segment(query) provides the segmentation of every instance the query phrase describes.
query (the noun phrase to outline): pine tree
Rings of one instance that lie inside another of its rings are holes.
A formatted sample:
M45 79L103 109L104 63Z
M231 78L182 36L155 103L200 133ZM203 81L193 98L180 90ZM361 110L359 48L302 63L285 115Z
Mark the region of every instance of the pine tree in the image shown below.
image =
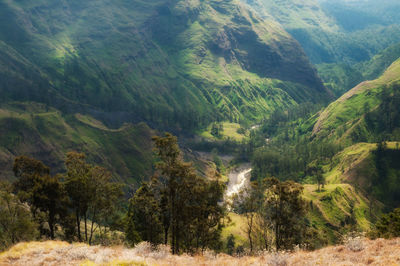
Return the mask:
M67 200L65 191L58 175L54 177L50 176L50 169L41 162L37 160L24 156L16 157L13 167L13 170L16 177L19 178L14 184L14 189L18 194L21 201L26 202L30 205L33 216L39 220L40 216L39 213L43 213L49 226L51 239L55 239L55 227L57 222L67 215L66 204ZM42 234L45 232L41 226Z
M107 221L117 210L120 205L119 202L123 195L121 184L111 182L112 177L110 172L103 168L98 166L93 166L86 163L84 153L68 152L66 162L67 172L65 175L65 184L66 190L71 201L71 205L74 210L79 241L82 241L81 228L81 222L84 221L84 240L90 244L92 243L93 235L97 228L105 225ZM90 228L87 226L90 220Z
M151 187L148 183L143 183L142 185L136 192L130 201L129 212L128 217L130 226L133 226L132 231L136 231L142 241L147 241L153 244L160 244L162 241L162 235L163 229L161 219L161 209L159 203L154 194ZM130 241L133 245L137 241L137 237L134 234L129 237L133 237Z
M220 239L220 235L225 214L225 207L221 204L225 187L218 179L216 175L213 181L208 181L204 178L198 176L191 163L184 162L181 156L181 152L177 143L177 138L167 132L164 137L154 137L155 148L155 152L159 160L156 165L159 173L152 179L152 185L155 197L158 201L158 205L160 209L160 217L157 219L162 223L164 234L164 242L168 237L172 248L172 252L176 254L182 251L193 252L199 249L203 250L207 247L217 248L221 246Z

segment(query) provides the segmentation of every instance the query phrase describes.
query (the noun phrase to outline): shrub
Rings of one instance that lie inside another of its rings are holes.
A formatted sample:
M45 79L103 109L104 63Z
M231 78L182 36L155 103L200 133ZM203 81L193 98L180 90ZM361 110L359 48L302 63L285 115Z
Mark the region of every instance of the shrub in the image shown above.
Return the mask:
M363 242L364 238L363 235L361 235L357 233L350 233L344 237L343 243L347 249L351 251L356 252L362 251L365 247Z

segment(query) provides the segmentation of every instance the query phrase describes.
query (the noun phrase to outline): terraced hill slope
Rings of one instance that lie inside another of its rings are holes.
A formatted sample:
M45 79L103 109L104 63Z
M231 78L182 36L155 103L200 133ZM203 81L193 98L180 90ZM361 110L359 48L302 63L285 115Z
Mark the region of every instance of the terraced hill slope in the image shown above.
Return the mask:
M329 96L298 43L275 22L262 19L235 0L189 1L178 0L134 1L111 1L105 0L71 1L58 3L48 0L39 1L25 0L21 1L7 1L0 3L0 17L3 25L0 29L0 81L1 101L18 100L32 100L45 103L67 112L90 112L98 118L116 126L125 121L148 121L155 127L189 130L219 119L238 121L242 119L256 119L278 107L282 107L306 101L324 101ZM113 113L111 118L105 114Z
M109 129L99 121L89 116L79 114L71 115L63 115L59 110L35 103L13 103L0 107L0 179L13 179L12 166L15 156L25 155L37 158L44 161L55 172L63 171L66 152L74 150L86 153L90 162L101 165L113 172L118 181L133 185L152 172L152 153L151 148L152 144L151 137L156 134L146 124L126 124L118 129Z

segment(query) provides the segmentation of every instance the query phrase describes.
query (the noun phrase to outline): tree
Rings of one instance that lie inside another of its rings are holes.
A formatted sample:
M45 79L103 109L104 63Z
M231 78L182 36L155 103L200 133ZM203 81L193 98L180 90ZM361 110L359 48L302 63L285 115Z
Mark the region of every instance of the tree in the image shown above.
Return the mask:
M211 135L216 136L214 137L220 138L222 136L223 128L223 124L221 123L212 123L211 130Z
M37 231L38 224L34 220L27 204L23 204L12 192L12 188L10 184L2 182L0 182L0 250L4 249L18 242L23 241L29 241L35 239L38 235L38 229Z
M47 221L50 231L49 233L52 240L55 238L55 229L56 223L60 221L66 214L66 210L65 206L67 201L65 192L59 176L52 177L49 173L50 169L41 162L34 159L23 156L15 158L13 169L15 175L20 178L14 183L14 188L21 200L30 204L32 213L35 218L39 219L40 217L37 213L44 212L46 223Z
M295 244L299 244L304 240L305 230L305 225L303 222L306 211L306 205L304 201L301 197L303 186L292 181L281 182L275 178L267 178L257 182L253 182L247 187L240 192L234 203L234 210L240 214L243 214L246 218L246 232L249 240L250 248L250 252L254 252L256 243L255 241L258 240L260 250L267 250L271 249L271 243L273 239L276 250L287 249L292 249Z
M195 247L196 250L200 249L203 251L207 248L211 248L215 250L218 250L222 248L222 244L220 240L223 224L222 222L226 215L226 208L222 201L226 187L220 180L221 176L217 171L206 179L196 176L195 182L193 185L194 188L192 193L190 204L187 211L191 211L194 219L193 225L188 228L187 232L191 233L188 243Z
M93 235L98 228L105 227L111 223L108 219L115 217L114 215L120 206L120 201L123 195L122 186L121 184L111 182L112 174L105 169L99 166L95 166L90 169L90 173L88 183L88 191L89 197L87 214L84 214L85 220L85 235L87 235L86 230L86 217L91 221L89 236L86 240L90 244L92 243Z
M68 152L66 162L67 172L65 176L65 185L67 193L71 200L71 205L74 210L79 241L82 241L81 228L82 220L84 224L84 240L90 244L92 243L93 235L96 230L102 226L106 226L109 220L117 210L120 205L119 202L123 194L121 185L116 183L111 182L112 174L104 168L97 166L93 166L86 163L84 153ZM87 227L90 220L90 228Z
M320 192L320 190L321 184L323 188L325 184L325 176L324 178L322 167L318 165L312 165L308 167L307 168L307 173L312 176L313 176L316 182L317 182L318 188L318 192Z
M235 247L235 238L233 234L230 234L227 239L227 245L226 243L227 252L230 256L231 255L234 253Z
M184 162L181 156L181 152L177 143L177 138L167 132L164 137L154 137L155 148L155 152L159 160L156 164L158 171L157 175L153 179L154 192L159 203L160 209L160 220L163 226L165 242L169 236L173 254L178 254L181 250L192 252L197 249L204 249L205 247L218 246L218 242L222 226L222 221L226 214L224 205L221 204L225 187L218 179L218 175L213 177L214 181L209 181L197 175L191 163Z
M153 244L160 244L162 241L162 235L163 229L161 219L161 209L157 200L152 190L151 186L147 183L143 183L142 185L136 192L130 201L128 216L128 225L132 227L128 230L136 231L138 235L142 241L147 241ZM129 236L131 244L134 244L139 240L135 234L130 234Z
M65 176L65 187L67 191L68 195L71 200L71 205L75 213L76 225L78 236L78 240L82 242L81 228L81 224L82 216L86 215L87 213L89 201L89 182L90 166L85 161L85 155L81 153L73 152L69 152L66 156L65 164L67 169ZM85 219L85 239L87 242L87 219Z
M375 228L371 233L371 236L375 237L379 237L390 238L400 237L400 208L396 208L398 209L395 209L391 212L387 214L382 215L381 219L376 223Z
M254 181L247 187L241 190L234 200L234 210L238 213L244 215L246 219L246 227L245 231L249 240L250 252L253 253L254 249L254 233L256 221L261 202L263 198L263 194L264 192L262 187L259 182Z
M295 244L300 244L302 240L302 235L304 231L304 225L302 222L306 212L306 203L301 197L303 189L301 185L291 181L280 182L280 181L274 178L266 179L267 187L264 207L267 208L267 212L271 220L272 228L274 232L275 246L276 250L287 249L292 249Z

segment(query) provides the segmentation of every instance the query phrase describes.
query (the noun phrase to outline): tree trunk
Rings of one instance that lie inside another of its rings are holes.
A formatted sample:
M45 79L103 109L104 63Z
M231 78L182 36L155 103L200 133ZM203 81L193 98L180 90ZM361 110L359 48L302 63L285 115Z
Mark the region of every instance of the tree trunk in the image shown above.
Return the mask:
M88 241L87 226L87 213L85 212L84 216L84 220L85 234L85 241L87 242Z
M81 233L80 227L80 223L79 212L77 208L76 211L76 220L77 224L78 238L79 242L82 242Z
M89 245L91 245L93 233L94 231L94 223L96 216L96 212L94 212L94 214L92 218L91 225L90 234L89 241Z
M167 227L166 225L164 228L164 244L167 245L168 243L168 232L169 226Z
M54 232L54 214L51 212L49 212L49 218L48 222L50 230L50 237L53 241L55 237Z

